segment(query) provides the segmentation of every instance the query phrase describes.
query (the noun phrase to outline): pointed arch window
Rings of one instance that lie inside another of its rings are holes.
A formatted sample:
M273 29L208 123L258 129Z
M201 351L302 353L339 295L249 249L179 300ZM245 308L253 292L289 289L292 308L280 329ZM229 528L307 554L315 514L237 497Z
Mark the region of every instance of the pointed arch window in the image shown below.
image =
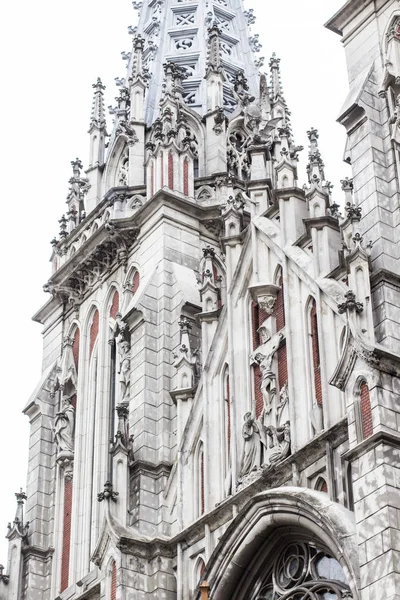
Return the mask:
M361 382L359 390L360 399L359 400L360 405L361 423L362 436L364 440L365 439L373 435L373 425L371 404L369 388L365 380Z
M320 349L318 327L318 322L317 307L315 299L312 298L309 305L309 331L311 338L311 359L313 378L313 388L315 401L320 409L323 410L323 398L322 389L321 370Z
M95 343L96 343L99 331L99 311L96 309L93 316L92 322L90 327L89 342L89 355L91 358Z
M136 269L135 271L132 278L132 293L133 295L136 294L140 284L140 275L138 271Z
M205 468L204 445L202 441L200 441L197 447L195 458L195 491L196 513L196 517L202 516L205 511Z
M115 561L114 560L112 565L111 572L111 592L110 596L111 600L117 600L117 570Z
M183 191L185 196L189 196L189 162L187 158L184 159L183 172L184 170L183 177Z
M224 399L224 437L225 459L225 474L227 474L229 470L231 462L230 458L231 450L231 398L230 383L229 370L228 365L225 369L223 379L223 385L224 391L223 390Z
M168 157L168 186L170 190L174 190L174 158L172 152L169 152Z

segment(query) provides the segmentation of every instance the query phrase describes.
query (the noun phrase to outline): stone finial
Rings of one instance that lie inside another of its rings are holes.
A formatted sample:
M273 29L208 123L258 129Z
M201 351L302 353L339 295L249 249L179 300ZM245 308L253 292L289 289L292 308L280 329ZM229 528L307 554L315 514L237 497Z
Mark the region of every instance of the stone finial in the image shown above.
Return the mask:
M309 161L306 168L310 185L322 189L325 180L324 167L324 163L322 159L318 144L319 134L317 129L313 128L306 132L310 143L309 146Z
M65 215L62 215L59 221L58 221L60 225L60 230L59 235L61 239L65 239L66 238L68 234L67 229L67 220Z
M244 16L246 20L246 21L249 26L255 24L256 20L256 17L254 13L254 9L250 9L245 11L244 12Z
M8 532L6 536L9 540L15 537L19 537L26 543L29 529L29 522L24 523L24 518L23 509L24 503L27 498L21 487L19 492L15 493L15 496L17 500L17 507L15 517L12 525L10 522L8 525Z
M363 311L364 307L362 303L356 301L356 297L353 291L349 290L345 295L345 301L337 306L340 315L347 312L354 312L354 311L358 314Z
M261 51L262 47L262 45L259 40L259 34L255 34L255 35L250 37L249 40L250 48L254 51L252 52L258 53Z
M98 77L96 83L92 85L94 92L90 124L90 128L94 127L99 128L103 128L106 126L106 122L104 108L104 90L106 89L102 82L102 80Z
M113 484L109 480L105 482L104 487L104 491L100 493L98 493L98 501L100 502L107 501L111 501L116 502L118 497L119 493L113 490Z

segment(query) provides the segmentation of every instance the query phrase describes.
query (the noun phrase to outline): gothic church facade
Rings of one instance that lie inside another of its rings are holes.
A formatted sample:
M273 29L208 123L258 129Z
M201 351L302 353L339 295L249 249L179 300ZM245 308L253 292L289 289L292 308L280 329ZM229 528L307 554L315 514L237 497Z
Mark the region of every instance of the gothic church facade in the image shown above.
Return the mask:
M400 598L400 248L400 6L396 0L350 0L326 25L344 40L351 89L338 118L348 132L344 159L352 165L353 178L342 180L344 209L333 201L318 143L318 131L310 128L306 186L299 186L298 157L303 148L295 144L276 55L264 69L258 37L248 31L255 17L239 0L145 0L133 3L139 12L125 78L120 81L111 134L107 133L104 87L100 79L94 85L88 165L73 160L67 211L60 221L60 236L52 241L52 274L45 288L50 298L33 318L44 326L43 374L24 409L32 425L27 489L17 494L17 513L8 530L9 553L7 566L0 570L1 600L394 600Z

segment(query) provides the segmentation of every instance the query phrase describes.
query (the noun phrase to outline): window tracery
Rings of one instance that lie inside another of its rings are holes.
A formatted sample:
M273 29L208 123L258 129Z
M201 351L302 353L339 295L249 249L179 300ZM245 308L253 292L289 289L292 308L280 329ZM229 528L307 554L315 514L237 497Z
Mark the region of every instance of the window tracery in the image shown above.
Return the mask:
M310 543L295 542L285 546L281 552L277 553L266 577L262 577L256 585L256 592L251 596L251 600L349 600L353 598L346 581L346 577L342 567L339 562L324 550Z

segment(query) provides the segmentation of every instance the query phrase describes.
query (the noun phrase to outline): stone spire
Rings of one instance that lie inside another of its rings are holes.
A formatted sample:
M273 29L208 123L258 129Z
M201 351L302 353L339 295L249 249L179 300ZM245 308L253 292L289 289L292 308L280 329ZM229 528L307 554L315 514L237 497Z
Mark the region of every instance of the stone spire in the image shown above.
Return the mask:
M274 52L269 62L270 74L270 87L271 103L273 111L273 117L277 117L279 115L284 118L286 123L290 123L290 116L291 114L288 108L284 95L281 77L280 66L280 60Z
M186 10L176 10L176 3L172 0L144 0L133 7L140 11L138 27L129 29L135 35L132 51L123 53L123 57L128 65L128 74L125 81L138 75L146 76L148 88L145 100L145 120L149 127L159 115L159 104L163 96L165 81L164 65L170 62L174 63L186 72L186 78L182 83L182 97L185 104L203 116L207 110L207 87L202 83L211 58L215 68L215 59L220 63L216 66L224 70L226 78L223 84L223 106L228 111L233 111L237 104L233 92L235 76L239 70L244 71L252 95L256 95L258 88L258 74L255 65L253 53L259 51L260 46L257 39L249 35L248 24L254 21L246 16L241 0L226 0L220 5L211 5L205 0L196 0L188 5ZM212 32L218 32L218 58L213 53L204 43Z

